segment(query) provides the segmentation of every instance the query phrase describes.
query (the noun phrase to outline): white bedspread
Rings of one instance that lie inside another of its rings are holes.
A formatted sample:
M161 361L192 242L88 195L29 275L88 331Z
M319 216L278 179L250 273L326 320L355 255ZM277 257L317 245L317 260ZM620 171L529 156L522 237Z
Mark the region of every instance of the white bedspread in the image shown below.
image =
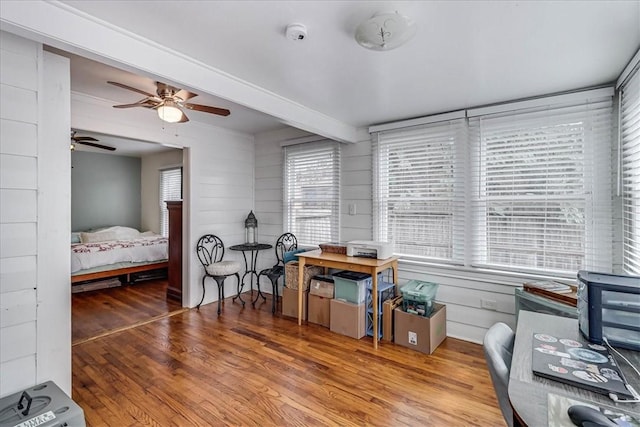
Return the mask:
M152 235L129 240L119 240L87 244L79 243L71 245L71 272L74 273L81 270L122 262L145 262L166 260L168 257L168 239L158 235Z

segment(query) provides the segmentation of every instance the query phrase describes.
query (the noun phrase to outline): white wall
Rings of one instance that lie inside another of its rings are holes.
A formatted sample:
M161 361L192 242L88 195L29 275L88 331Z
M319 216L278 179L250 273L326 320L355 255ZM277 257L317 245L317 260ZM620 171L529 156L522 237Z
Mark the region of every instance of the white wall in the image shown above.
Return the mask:
M163 169L182 166L183 151L175 149L143 156L141 160L141 230L144 231L150 230L156 233L160 233L160 213L159 209L160 203L159 197L160 171Z
M69 64L68 59L42 52L42 45L4 32L0 32L0 303L0 397L47 380L54 380L66 393L71 394L70 257L68 239L70 227L69 87Z

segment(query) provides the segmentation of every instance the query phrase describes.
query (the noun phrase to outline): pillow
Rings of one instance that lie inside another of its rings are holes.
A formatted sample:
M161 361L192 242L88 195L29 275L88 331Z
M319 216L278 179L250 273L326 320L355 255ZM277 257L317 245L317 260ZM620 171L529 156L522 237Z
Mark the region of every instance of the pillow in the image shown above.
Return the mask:
M112 241L117 240L116 233L112 231L102 231L93 233L87 232L80 232L80 240L82 244L91 243L96 243L108 241Z
M119 226L115 226L108 230L115 233L117 240L126 240L138 238L140 236L140 232L137 229L128 227Z
M297 249L285 252L283 256L283 260L284 264L285 264L291 261L296 261L298 257L294 255L298 253L307 251L309 249L304 249L300 248L298 249Z
M81 242L80 237L80 232L72 232L71 235L71 242L72 244L76 243L80 243Z

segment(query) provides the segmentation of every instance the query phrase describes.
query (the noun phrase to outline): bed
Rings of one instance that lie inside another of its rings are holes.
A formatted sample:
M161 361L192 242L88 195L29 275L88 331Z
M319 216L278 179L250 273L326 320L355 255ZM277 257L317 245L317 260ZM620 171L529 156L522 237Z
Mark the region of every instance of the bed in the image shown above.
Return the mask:
M72 232L71 255L71 283L74 284L93 280L124 276L127 283L131 283L131 274L139 273L162 269L166 269L168 264L168 239L152 232L146 232L142 233L135 229L128 227L115 226L84 232Z

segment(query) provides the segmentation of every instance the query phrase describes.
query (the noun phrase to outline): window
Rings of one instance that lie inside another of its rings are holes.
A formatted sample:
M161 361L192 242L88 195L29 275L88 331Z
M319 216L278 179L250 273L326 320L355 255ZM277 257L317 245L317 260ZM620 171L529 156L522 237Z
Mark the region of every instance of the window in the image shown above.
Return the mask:
M374 193L374 231L376 240L395 242L395 252L404 256L414 256L431 258L446 262L463 262L465 153L466 142L464 118L440 122L396 130L382 131L377 134L374 143L374 182L377 187Z
M165 202L172 200L182 200L182 167L178 168L174 168L162 170L160 172L160 195L159 199L160 203L160 229L161 235L168 237L168 210Z
M621 96L621 107L620 134L622 146L621 155L622 160L621 171L621 178L623 227L623 270L628 274L640 275L640 72L637 67L634 73L622 87Z
M473 147L474 182L472 186L474 221L474 264L499 268L571 273L583 268L611 271L612 241L610 182L612 98L608 96L602 99L561 107L546 107L529 111L512 111L490 115L483 115L470 119L470 130L474 138Z
M372 127L374 146L374 239L394 242L397 253L432 261L503 270L574 275L578 269L591 269L606 272L612 269L611 187L611 144L612 88L495 106L462 112L462 118L409 127L378 130Z
M340 152L338 143L331 141L321 141L288 146L284 148L284 205L285 221L286 230L296 235L299 244L314 245L326 242L334 242L339 240L340 164Z

